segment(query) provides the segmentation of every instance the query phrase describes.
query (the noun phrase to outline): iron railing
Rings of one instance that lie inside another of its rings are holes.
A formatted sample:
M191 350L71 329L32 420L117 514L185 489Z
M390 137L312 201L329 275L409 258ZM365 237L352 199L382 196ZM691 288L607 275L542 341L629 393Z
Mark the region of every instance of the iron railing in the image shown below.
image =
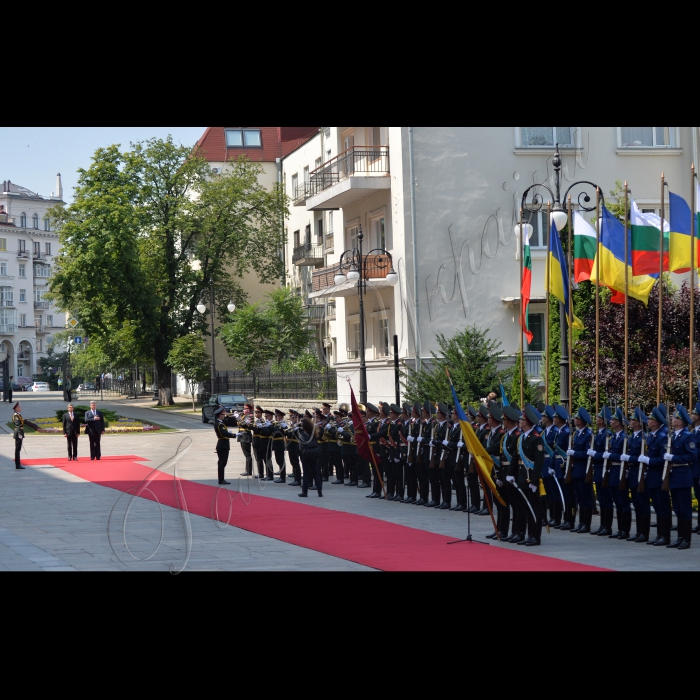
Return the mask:
M321 304L312 304L305 307L307 313L307 317L309 321L321 321L325 318L326 314L326 310L325 305Z
M382 176L390 174L389 148L384 146L354 146L321 166L311 173L307 197L312 197L340 182L342 180L355 175L375 175Z
M371 255L365 257L365 279L385 279L390 271L390 266L386 255ZM313 272L312 279L313 286L312 291L317 292L327 288L335 286L335 276L340 272L340 263L331 266L319 269ZM347 269L343 272L347 275Z
M325 249L327 250L334 249L334 232L331 232L326 234L325 239Z
M292 262L295 263L303 259L323 259L323 247L319 245L315 245L308 243L294 249Z

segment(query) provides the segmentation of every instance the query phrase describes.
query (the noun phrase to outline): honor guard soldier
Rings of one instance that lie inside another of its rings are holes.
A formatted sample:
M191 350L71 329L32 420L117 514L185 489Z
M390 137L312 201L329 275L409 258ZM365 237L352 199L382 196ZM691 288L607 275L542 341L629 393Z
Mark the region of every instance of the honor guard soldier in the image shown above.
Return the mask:
M427 506L430 501L429 460L430 448L430 442L432 438L434 425L433 418L435 411L435 407L430 402L426 402L421 409L421 420L420 429L422 433L417 439L418 446L416 452L416 459L419 490L420 497L415 504L417 506Z
M339 412L342 421L337 428L336 433L339 444L340 456L342 465L337 473L338 477L335 484L351 487L359 487L359 457L355 437L355 433L353 421L347 409L351 408L344 403ZM345 484L345 477L346 473L349 481Z
M694 432L690 432L688 428L692 425L692 421L684 406L678 404L672 419L673 434L671 450L664 454L670 472L668 480L674 511L678 519L678 539L667 546L680 550L690 549L692 536L692 496L691 492L693 485L692 466L698 457L698 446Z
M329 479L335 473L336 478L332 485L345 485L345 479L349 477L349 470L350 464L346 456L348 454L343 448L343 441L340 436L340 431L347 423L348 415L347 404L343 404L339 409L333 412L333 419L328 424L326 428L327 438L328 443L327 448L327 455L329 463Z
M275 417L275 421L272 426L272 448L279 471L276 474L280 477L273 482L279 484L286 483L286 466L285 453L286 449L285 432L287 425L285 421L285 413L277 408L274 413Z
M647 543L649 539L651 520L651 504L649 495L644 487L640 493L640 483L645 484L641 477L645 465L639 462L639 457L646 452L646 445L645 428L647 424L647 417L639 407L630 415L629 424L632 434L628 441L627 448L627 454L621 454L620 459L626 471L626 488L621 490L622 499L629 498L630 494L635 512L637 532L635 536L631 535L626 541L637 543Z
M290 486L298 487L301 486L302 477L300 461L300 456L299 437L298 432L301 415L295 410L289 410L290 424L285 431L285 435L287 439L287 448L293 475L293 481Z
M322 453L321 465L323 482L328 482L331 475L333 466L332 461L332 454L337 444L336 440L332 440L327 436L320 441ZM330 425L334 418L331 404L322 402L321 407L320 416L323 420L323 425L326 426Z
M502 541L519 544L528 540L525 536L527 528L527 504L523 502L523 495L519 491L517 483L519 464L517 455L518 443L521 433L518 425L522 415L518 407L513 404L503 408L503 426L506 433L501 440L500 475L505 476L504 491L507 495L506 501L513 509L512 524L512 532L511 536ZM503 481L502 477L499 481Z
M224 420L228 414L226 409L221 406L214 412L214 427L217 438L217 444L216 451L218 458L218 481L219 485L230 485L230 482L225 481L225 469L227 465L230 454L230 441L237 436L229 432L224 422Z
M452 429L449 434L448 455L447 469L449 470L452 482L455 488L457 504L451 510L457 512L463 512L468 509L467 492L465 477L465 466L467 463L465 445L463 441L462 429L457 412L456 408L452 410ZM451 494L452 487L448 483L448 488Z
M411 409L411 418L407 440L409 444L406 470L407 492L407 496L404 503L409 504L415 504L419 501L418 488L418 467L417 460L420 449L420 445L416 439L422 435L421 412L421 408L420 404L416 402Z
M252 447L257 469L257 478L261 480L265 480L265 455L263 451L263 447L261 435L261 429L265 422L263 418L263 410L260 406L256 406L254 410L254 420L250 427L252 438Z
M481 404L478 410L476 419L477 425L476 435L479 440L485 449L487 449L490 437L494 429L501 427L500 423L492 425L490 414L489 406L485 404ZM472 500L474 510L472 512L483 517L485 510L488 514L490 504L493 511L493 499L489 489L485 489L482 505L480 496L476 500ZM478 476L472 455L470 455L470 473L473 469L478 482ZM494 454L490 453L492 457L499 458L499 453Z
M540 495L540 489L545 453L543 440L535 428L541 422L542 414L534 407L528 404L524 409L519 423L521 434L518 439L517 453L516 457L518 468L516 478L517 487L525 497L530 506L526 512L528 520L528 540L517 543L529 547L540 546L543 524L542 501Z
M648 468L642 473L643 485L651 499L657 518L657 535L656 539L646 544L653 546L666 546L670 544L671 532L671 514L669 493L662 491L664 466L665 462L663 456L668 450L668 440L667 417L665 406L661 404L654 408L648 418L650 433L647 439L647 454L639 457L639 462Z
M466 462L464 468L466 472L468 495L467 507L465 511L473 514L479 512L481 508L481 502L479 480L475 462L472 455L467 452L466 457ZM483 426L478 421L479 413L469 404L466 409L478 439L483 443L479 434L478 429ZM484 421L487 431L488 429L488 422Z
M24 423L19 402L13 406L13 414L12 419L14 427L15 455L15 463L16 469L21 470L26 469L21 465L20 455L23 443L24 435L24 431L23 427Z
M274 469L272 459L272 438L274 430L273 422L275 413L270 410L264 410L263 412L265 423L260 432L261 442L261 447L263 452L266 471L265 481L274 482Z
M393 482L393 487L388 499L393 501L400 502L404 500L404 469L401 450L403 422L401 419L402 408L395 404L391 404L389 417L391 423L389 431L390 449L390 468L392 472Z
M439 404L437 407L436 421L430 444L429 457L429 479L431 487L431 492L432 500L428 503L426 507L441 508L442 499L442 482L440 466L444 447L443 444L446 440L448 430L447 417L448 409L445 404Z
M407 439L410 433L412 427L410 418L411 410L410 404L405 403L401 405L401 412L399 417L400 425L398 436L399 453L401 462L401 480L402 486L400 490L401 499L396 502L403 503L410 499L406 494L408 491L408 467L407 465L409 444Z
M556 445L558 434L558 430L554 425L555 410L550 406L544 406L542 413L542 421L543 431L542 435L545 453L542 477L545 485L546 495L543 499L544 521L551 527L561 526L562 504L556 480L554 465L556 458ZM546 518L548 511L552 519Z
M611 428L614 434L610 441L608 451L603 454L604 458L608 460L609 489L614 502L617 515L618 531L616 535L612 531L611 515L608 515L608 537L627 541L630 537L632 521L632 510L628 490L624 478L626 464L622 460L622 455L627 452L628 438L626 428L628 422L621 408L617 409L611 420ZM601 531L600 536L605 536Z
M562 522L561 526L553 525L557 529L568 531L575 528L575 501L572 486L568 483L566 471L569 458L566 451L573 445L570 423L571 418L563 406L554 406L555 414L553 421L558 433L556 444L556 457L554 465L555 478L559 487L559 496L563 501Z
M373 465L361 456L358 450L357 457L357 464L358 476L361 480L358 486L359 489L364 489L371 488L371 478ZM367 407L363 404L358 404L358 409L360 413L362 424L366 426L368 419ZM373 451L374 449L370 442L370 450Z
M372 462L369 466L372 476L372 493L365 497L372 499L377 499L382 497L382 487L380 481L378 470L381 471L382 467L381 461L380 434L383 422L380 416L380 409L373 404L369 403L366 405L368 420L366 424L366 429L370 439L370 447L375 457L376 465Z
M579 509L579 527L570 529L570 532L586 534L590 532L593 510L593 491L591 483L587 483L588 467L588 453L591 448L592 433L590 426L592 421L590 415L586 409L580 408L573 418L576 431L573 437L572 449L567 451L567 456L571 456L571 472L573 483L574 498ZM575 526L575 515L571 524Z
M592 448L587 451L588 456L592 461L593 479L601 512L601 527L596 531L591 531L590 535L608 536L612 534L605 526L608 516L612 516L614 504L613 498L608 485L607 471L610 462L602 456L607 452L612 434L607 428L612 417L610 409L604 406L602 410L596 417L596 432Z
M253 421L254 405L245 403L243 416L238 419L238 423L239 431L237 436L237 440L240 445L245 458L246 470L241 476L251 477L253 472L253 465L252 444L253 438L251 428Z
M693 420L693 425L691 429L694 435L696 444L700 444L700 402L697 402L690 418ZM700 459L696 459L693 464L692 469L694 495L696 500L700 500ZM700 520L699 524L691 531L696 534L700 532Z
M489 407L482 405L479 410L481 416L487 415L488 419L488 434L485 440L484 447L486 451L492 458L494 466L491 476L498 489L500 495L505 504L491 500L496 504L497 512L497 531L487 537L487 539L506 541L509 537L511 518L510 490L507 481L507 466L503 465L502 447L506 436L506 430L502 427L503 417L503 410L499 404L492 402ZM485 506L489 495L486 491L484 495Z

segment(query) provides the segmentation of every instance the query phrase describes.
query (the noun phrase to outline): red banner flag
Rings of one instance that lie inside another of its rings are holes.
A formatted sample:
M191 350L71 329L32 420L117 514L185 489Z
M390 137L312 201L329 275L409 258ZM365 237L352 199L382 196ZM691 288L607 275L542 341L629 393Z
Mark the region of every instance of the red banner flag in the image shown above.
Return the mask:
M353 425L355 433L355 438L359 455L371 464L375 463L371 448L369 435L364 424L353 390L351 386L351 398Z

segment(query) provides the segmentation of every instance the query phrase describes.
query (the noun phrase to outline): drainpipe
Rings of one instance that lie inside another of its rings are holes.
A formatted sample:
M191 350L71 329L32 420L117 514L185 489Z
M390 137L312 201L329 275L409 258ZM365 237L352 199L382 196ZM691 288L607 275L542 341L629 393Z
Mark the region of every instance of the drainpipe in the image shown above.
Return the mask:
M416 356L416 370L421 371L421 355L419 325L418 319L419 315L417 251L416 220L416 197L415 176L414 153L413 127L408 127L409 147L409 157L411 188L411 229L413 252L414 282L414 327L415 337L414 341Z
M281 284L282 288L286 286L286 239L284 233L284 214L281 214L281 220L280 222L282 239L281 254L284 270L282 274ZM277 172L277 180L280 191L280 198L282 201L283 193L283 169L282 158L276 158Z

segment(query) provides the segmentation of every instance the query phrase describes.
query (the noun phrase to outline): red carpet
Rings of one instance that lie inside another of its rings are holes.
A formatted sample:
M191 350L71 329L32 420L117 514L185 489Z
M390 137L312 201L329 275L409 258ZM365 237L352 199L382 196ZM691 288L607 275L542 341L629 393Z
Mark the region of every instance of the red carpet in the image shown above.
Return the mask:
M239 496L234 503L230 524L247 531L383 571L603 571L597 568L551 558L518 549L508 550L477 544L446 545L452 538L367 517L261 496L251 496L250 506L245 506ZM27 460L28 465L50 464L87 481L123 492L135 488L151 474L153 479L149 486L162 504L176 507L172 476L135 463L144 459L133 456L103 457L99 463L89 461L69 462L65 459ZM212 504L218 488L181 479L187 509L190 513L212 519ZM225 522L229 511L228 498L219 491L219 518ZM312 492L310 499L318 497Z

